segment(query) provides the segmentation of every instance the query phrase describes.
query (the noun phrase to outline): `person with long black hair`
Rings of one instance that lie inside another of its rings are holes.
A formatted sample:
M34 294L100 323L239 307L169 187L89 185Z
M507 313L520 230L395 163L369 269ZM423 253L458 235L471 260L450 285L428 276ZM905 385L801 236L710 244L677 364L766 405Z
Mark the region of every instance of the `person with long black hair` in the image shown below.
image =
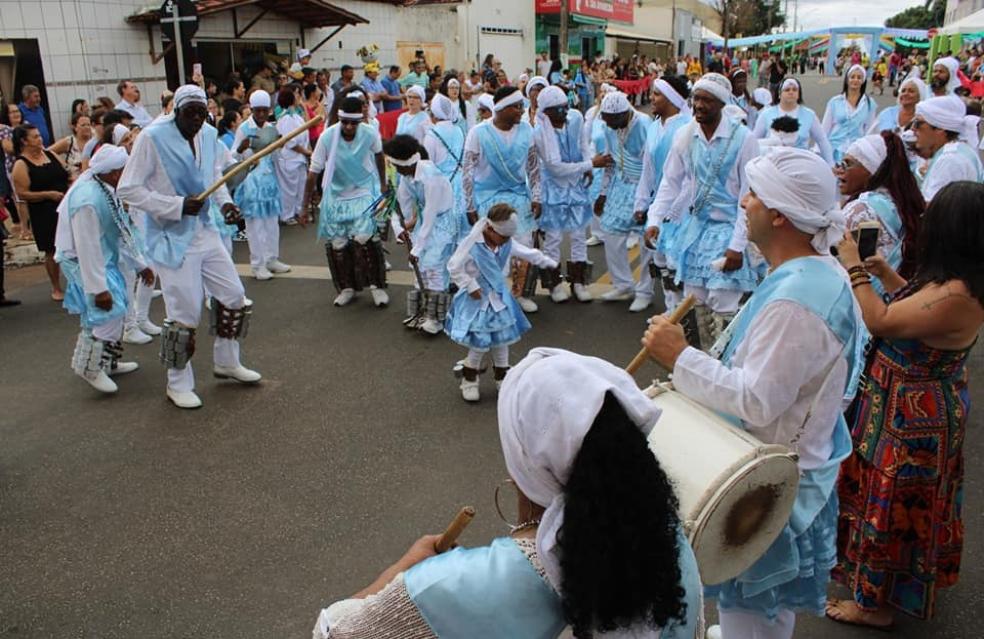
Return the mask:
M822 127L833 149L833 156L835 163L840 162L843 158L849 145L867 132L877 119L877 105L873 99L866 94L867 72L862 65L852 65L844 76L842 91L828 101L822 123Z
M647 434L658 425L659 409L642 393L628 374L608 362L558 349L535 348L509 374L503 383L498 406L499 433L511 484L515 486L517 522L508 522L510 533L486 546L437 554L434 548L438 535L425 536L365 590L322 611L314 630L315 639L358 639L384 636L429 639L449 637L554 639L569 625L577 637L692 639L701 625L700 582L692 549L681 532L673 486L648 446Z
M862 261L852 236L847 234L839 246L839 259L852 276L855 297L874 341L867 358L863 385L847 413L854 451L841 467L839 485L838 565L833 576L852 590L849 600L829 599L826 615L839 622L890 629L895 611L926 620L933 615L937 589L952 586L958 581L964 527L961 510L967 419L970 411L966 361L984 322L984 279L980 257L984 249L984 184L962 181L949 184L937 193L925 212L917 246L916 272L908 281L893 271L880 255ZM887 303L869 286L868 274L877 276L894 299Z

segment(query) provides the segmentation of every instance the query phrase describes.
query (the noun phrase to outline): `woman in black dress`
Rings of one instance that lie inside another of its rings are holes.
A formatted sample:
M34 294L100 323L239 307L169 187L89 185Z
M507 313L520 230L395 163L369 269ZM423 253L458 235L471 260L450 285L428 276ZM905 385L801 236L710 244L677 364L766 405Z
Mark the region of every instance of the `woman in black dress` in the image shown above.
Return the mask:
M25 122L15 129L13 139L17 159L13 167L12 176L18 196L28 204L29 217L38 251L45 252L45 266L51 283L53 300L60 301L65 298L60 281L60 269L55 260L55 238L58 215L57 208L68 187L68 173L58 157L44 149L42 138L34 125Z

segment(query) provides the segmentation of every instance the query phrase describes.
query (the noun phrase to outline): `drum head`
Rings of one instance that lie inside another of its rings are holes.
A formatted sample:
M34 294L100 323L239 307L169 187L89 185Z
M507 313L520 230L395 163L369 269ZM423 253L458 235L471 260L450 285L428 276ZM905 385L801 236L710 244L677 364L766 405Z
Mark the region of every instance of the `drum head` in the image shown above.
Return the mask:
M799 472L795 457L789 454L772 453L756 458L748 462L716 490L687 531L698 562L703 584L714 585L735 577L749 568L765 553L787 524L798 489Z

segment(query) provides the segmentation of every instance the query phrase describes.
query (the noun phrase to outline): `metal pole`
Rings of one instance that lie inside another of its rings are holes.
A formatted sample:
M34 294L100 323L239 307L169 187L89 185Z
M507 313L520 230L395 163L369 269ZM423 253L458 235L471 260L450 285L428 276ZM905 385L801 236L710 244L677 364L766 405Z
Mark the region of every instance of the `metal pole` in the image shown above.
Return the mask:
M568 30L569 8L569 0L561 0L559 18L560 22L559 35L559 41L558 56L562 62L566 67L566 62L568 50Z
M183 45L183 40L181 34L181 27L179 3L171 1L172 10L172 17L174 20L174 29L176 53L178 68L178 85L182 87L185 83L185 71Z

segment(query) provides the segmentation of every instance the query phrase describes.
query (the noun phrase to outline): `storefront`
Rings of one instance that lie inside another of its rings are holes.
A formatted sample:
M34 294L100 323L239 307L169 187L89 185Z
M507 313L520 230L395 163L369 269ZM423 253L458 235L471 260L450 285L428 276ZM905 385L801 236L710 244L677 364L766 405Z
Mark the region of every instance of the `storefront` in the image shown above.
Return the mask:
M633 0L607 0L603 2L596 0L536 0L536 51L548 51L551 60L560 59L560 2L565 1L569 2L568 13L568 34L567 51L569 64L578 64L582 59L605 54L605 30L611 26L631 26L633 21L634 4Z

